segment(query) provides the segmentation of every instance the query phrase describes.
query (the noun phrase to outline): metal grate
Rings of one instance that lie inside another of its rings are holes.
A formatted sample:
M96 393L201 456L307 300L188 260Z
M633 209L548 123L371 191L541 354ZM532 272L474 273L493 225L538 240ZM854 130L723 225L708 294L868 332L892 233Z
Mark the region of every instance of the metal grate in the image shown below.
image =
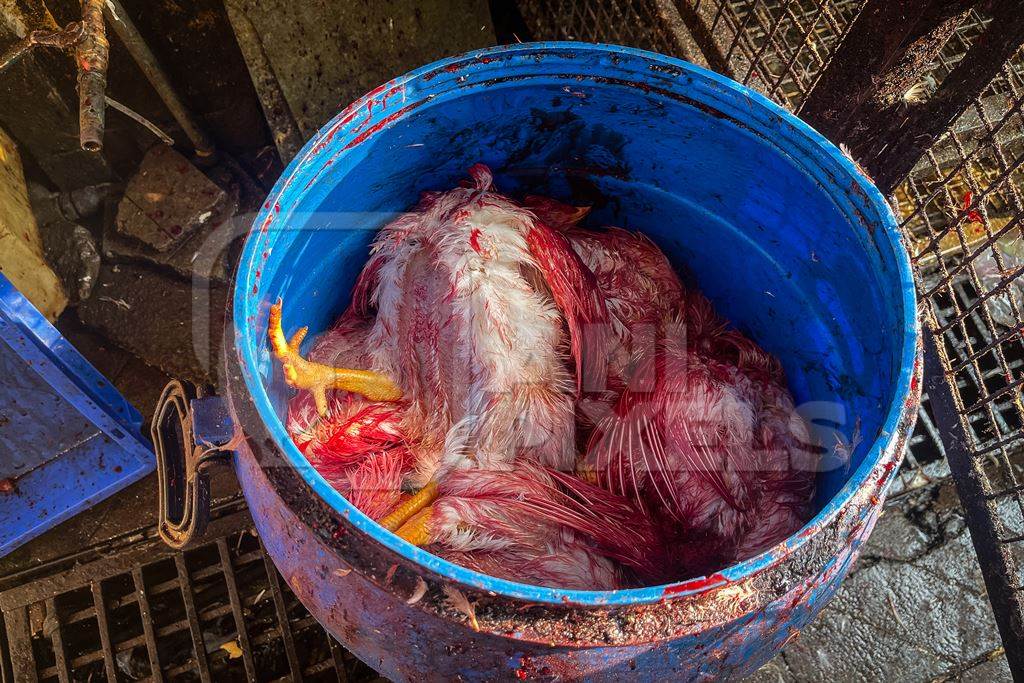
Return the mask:
M939 340L938 351L967 443L966 449L981 498L976 504L990 515L996 544L990 557L981 560L1001 569L1009 595L992 595L993 599L1024 603L1024 389L1024 119L1020 113L1024 100L1024 52L1018 52L929 151L898 190L926 317ZM949 71L943 63L935 71Z
M686 3L667 0L525 0L518 5L534 40L580 40L614 43L647 49L687 59L712 68L761 91L790 108L797 107L829 60L834 49L862 7L864 0L845 0L824 4L815 0L692 0Z
M573 0L531 0L519 3L519 9L533 38L553 40L572 40L613 43L684 57L686 49L680 41L681 30L672 3L661 0L618 0L610 2L580 2Z
M239 512L216 522L211 528L213 540L191 551L173 552L150 529L139 542L104 557L29 581L0 592L2 661L9 667L1 669L3 682L92 681L374 681L378 676L331 639L288 589L261 546L247 513Z
M843 0L827 3L816 0L694 0L691 4L695 15L713 38L734 79L758 90L791 109L796 110L829 62L835 49L862 8L865 0Z
M1011 497L1016 505L1000 507L1004 541L1011 555L1024 568L1024 474L1024 345L1021 312L1024 308L1024 122L1021 111L1024 88L1024 53L1018 53L930 150L896 191L897 205L916 270L919 293L929 324L944 337L945 366L955 393L958 411L972 442L968 446L974 457L985 459L984 471L992 509ZM714 33L726 35L718 40L736 76L796 111L862 6L863 0L806 3L801 0L695 0L694 6L715 5ZM942 439L926 395L892 501L912 490L949 476ZM918 82L905 96L908 106L927 100L991 23L991 17L972 9ZM1006 509L1020 512L1007 518ZM1020 567L1014 571L1024 580Z

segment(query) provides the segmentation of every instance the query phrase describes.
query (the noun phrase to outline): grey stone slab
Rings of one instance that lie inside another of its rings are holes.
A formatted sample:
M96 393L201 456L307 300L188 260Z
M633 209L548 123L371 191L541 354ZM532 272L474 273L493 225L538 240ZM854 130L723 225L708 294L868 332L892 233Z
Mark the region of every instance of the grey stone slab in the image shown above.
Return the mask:
M124 237L111 224L105 228L103 238L103 252L108 257L116 259L144 260L170 268L188 279L211 280L218 283L227 283L230 269L229 257L232 244L249 229L253 218L251 214L225 217L219 216L212 220L169 251L159 252L137 241Z
M234 212L237 201L207 177L179 153L164 145L157 145L148 151L136 174L130 179L118 207L116 226L120 234L134 239L161 253L172 251L197 232L209 226L221 223Z

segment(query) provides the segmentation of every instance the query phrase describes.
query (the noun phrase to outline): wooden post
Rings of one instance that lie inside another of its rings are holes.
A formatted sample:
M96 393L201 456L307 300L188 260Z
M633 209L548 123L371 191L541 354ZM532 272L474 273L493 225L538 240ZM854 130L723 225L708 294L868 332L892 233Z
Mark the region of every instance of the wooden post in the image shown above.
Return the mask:
M944 79L935 92L922 103L906 103L901 115L893 119L887 135L868 145L863 153L874 171L873 177L880 186L889 189L900 183L911 171L919 159L989 85L1008 61L1024 44L1024 9L1019 0L996 0L989 10L992 20L985 32L975 40L964 57Z
M870 144L891 129L893 121L904 101L903 96L917 81L978 0L869 0L800 109L799 115L836 143L846 143L854 157L874 176L879 171L865 153Z

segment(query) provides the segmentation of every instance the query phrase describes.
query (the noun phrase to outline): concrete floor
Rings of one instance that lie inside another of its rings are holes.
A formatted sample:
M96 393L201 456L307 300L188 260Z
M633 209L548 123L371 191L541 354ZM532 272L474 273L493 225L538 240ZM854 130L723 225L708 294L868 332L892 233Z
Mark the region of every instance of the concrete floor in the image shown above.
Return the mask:
M948 482L922 491L885 510L851 575L846 579L838 595L815 622L752 679L760 683L819 681L1011 681L971 540L955 493Z

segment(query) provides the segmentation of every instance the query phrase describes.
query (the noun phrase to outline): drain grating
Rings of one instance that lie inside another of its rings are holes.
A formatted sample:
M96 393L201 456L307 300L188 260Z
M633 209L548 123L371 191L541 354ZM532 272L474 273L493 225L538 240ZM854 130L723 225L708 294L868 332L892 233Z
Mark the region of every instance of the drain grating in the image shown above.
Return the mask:
M133 681L378 681L378 675L333 641L291 593L265 553L245 511L235 511L212 522L206 544L179 553L171 550L149 529L138 542L102 557L42 576L0 592L2 683Z

